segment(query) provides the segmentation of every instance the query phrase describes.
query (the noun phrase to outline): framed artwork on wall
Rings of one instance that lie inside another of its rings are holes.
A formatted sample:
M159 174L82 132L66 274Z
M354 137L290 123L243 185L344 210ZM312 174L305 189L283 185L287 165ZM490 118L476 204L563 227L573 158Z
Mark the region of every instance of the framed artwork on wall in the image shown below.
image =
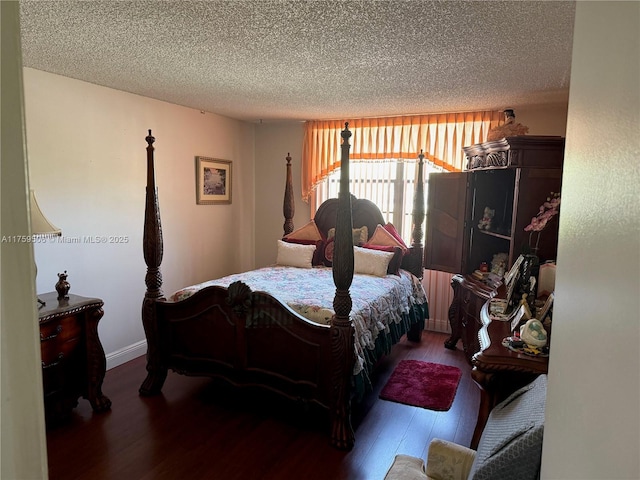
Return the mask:
M196 156L196 198L197 204L231 204L232 182L232 161Z

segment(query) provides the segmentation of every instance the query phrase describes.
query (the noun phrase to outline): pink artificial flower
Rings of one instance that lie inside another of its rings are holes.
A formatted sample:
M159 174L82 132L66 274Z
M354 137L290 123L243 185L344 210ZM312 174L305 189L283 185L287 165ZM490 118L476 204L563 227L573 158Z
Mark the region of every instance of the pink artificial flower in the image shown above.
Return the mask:
M541 232L552 218L559 213L560 199L560 194L558 193L551 192L551 196L547 198L545 202L539 207L539 211L537 215L533 217L530 224L524 228L525 231L532 232Z

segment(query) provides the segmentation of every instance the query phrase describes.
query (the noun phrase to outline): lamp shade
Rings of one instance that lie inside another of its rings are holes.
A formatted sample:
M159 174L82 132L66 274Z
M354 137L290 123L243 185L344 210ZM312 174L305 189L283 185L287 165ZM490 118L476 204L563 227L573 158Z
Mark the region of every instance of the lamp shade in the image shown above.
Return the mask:
M44 236L49 235L54 236L58 236L62 235L61 229L52 224L43 214L38 204L34 191L30 189L30 215L31 231L32 235L37 235Z

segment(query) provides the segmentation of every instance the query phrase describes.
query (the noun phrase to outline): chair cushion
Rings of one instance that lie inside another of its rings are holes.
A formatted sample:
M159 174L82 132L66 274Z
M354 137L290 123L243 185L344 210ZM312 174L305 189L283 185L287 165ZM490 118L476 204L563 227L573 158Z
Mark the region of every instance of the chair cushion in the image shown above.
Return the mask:
M469 478L475 480L526 480L539 478L541 458L547 381L546 375L540 375L530 384L516 391L492 410L490 414L480 440Z
M422 459L406 455L398 454L394 459L394 461L383 480L427 480L424 462Z
M457 479L466 480L468 476L475 457L475 451L460 445L441 439L435 438L430 442L428 451L426 469L427 478L441 480L445 479L450 480Z

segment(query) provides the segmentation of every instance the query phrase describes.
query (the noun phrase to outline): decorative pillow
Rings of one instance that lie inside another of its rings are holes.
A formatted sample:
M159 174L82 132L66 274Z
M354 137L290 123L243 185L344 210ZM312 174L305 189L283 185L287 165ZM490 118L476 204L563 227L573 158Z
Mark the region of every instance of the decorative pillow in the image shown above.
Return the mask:
M387 274L391 274L399 276L401 272L399 272L404 254L402 249L397 246L382 246L376 245L366 244L361 247L373 250L388 252L392 252L394 254L391 260L388 265Z
M401 245L401 247L408 249L408 247L395 227L392 223L387 223L383 228L396 238Z
M289 243L305 245L314 245L316 248L313 255L312 264L314 266L319 266L324 265L324 240L306 240L291 238L283 237L282 241Z
M363 248L354 246L354 273L374 275L377 276L382 277L386 276L389 264L394 255L394 252L387 252Z
M285 242L281 240L278 240L278 250L276 264L283 266L288 266L304 268L312 268L312 261L314 253L316 249L316 245L308 245Z
M404 255L408 250L406 245L398 235L398 239L384 227L382 225L378 224L374 233L365 245L369 246L373 245L382 246L397 246L401 248ZM390 225L393 227L390 223L386 225ZM395 231L395 228L392 229Z
M313 219L305 225L295 230L289 234L284 236L283 239L292 240L310 240L314 241L323 240L323 238Z
M353 246L359 246L367 242L368 236L368 228L366 225L361 227L352 229L353 241ZM335 227L328 230L327 240L331 239L335 237Z
M335 228L331 228L328 232L327 239L323 246L323 264L328 267L332 267L333 252L334 250ZM367 241L368 235L368 226L363 226L361 227L352 229L352 239L354 246L362 245Z
M328 267L332 266L333 255L335 243L333 237L328 239L325 243L323 247L323 264Z

